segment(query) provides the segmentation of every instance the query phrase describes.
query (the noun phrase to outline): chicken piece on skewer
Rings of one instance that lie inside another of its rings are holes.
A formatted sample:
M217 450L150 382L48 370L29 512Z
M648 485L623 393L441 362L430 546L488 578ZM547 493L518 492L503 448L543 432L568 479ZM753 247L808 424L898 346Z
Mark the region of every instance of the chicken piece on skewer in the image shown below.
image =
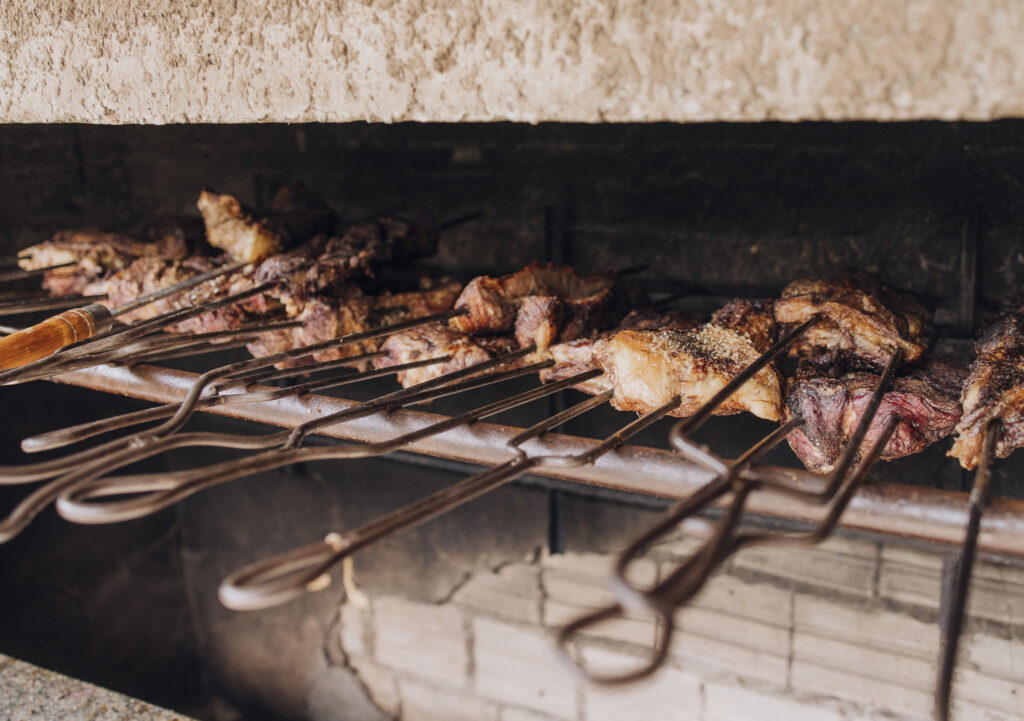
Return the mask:
M241 204L234 196L202 190L197 203L205 224L209 244L226 252L235 261L257 262L319 234L330 234L337 218L332 210L301 184L281 187L267 207L258 213Z
M468 284L456 303L456 308L466 308L466 315L450 319L449 324L454 330L471 335L493 335L513 333L520 346L534 345L540 352L559 340L565 341L587 336L595 332L613 327L630 309L646 304L646 297L640 289L616 286L614 273L580 275L568 266L534 263L519 271L503 277L479 276Z
M881 376L867 372L852 372L835 379L810 366L803 366L788 383L785 418L802 417L805 423L786 437L792 449L809 470L826 473L831 471L861 419ZM864 441L864 447L870 447L895 415L899 420L880 457L884 460L891 460L919 452L950 434L960 417L959 395L967 372L963 367L935 360L929 360L905 376L896 378L884 395Z
M250 352L257 357L311 345L327 340L445 311L451 308L463 286L456 281L423 279L419 290L366 296L354 285L348 285L338 290L336 295L315 297L309 300L296 317L303 322L301 327L261 335L257 340L247 346ZM289 366L304 365L348 357L376 351L383 339L373 339L339 348L335 348L284 364Z
M828 279L816 278L800 279L789 284L775 303L775 320L785 328L797 325L819 313L823 319L807 330L791 347L790 354L807 360L820 367L836 370L882 370L895 350L901 349L906 362L911 363L919 359L927 348L925 336L930 316L925 308L906 294L885 285L876 278L865 273L853 273Z
M956 439L948 455L957 458L965 469L974 469L978 464L982 450L984 431L990 421L999 420L995 450L996 456L1002 458L1024 444L1024 310L1016 298L1014 305L985 333L977 356L969 369L969 374L962 393L963 415L955 429Z
M752 337L760 341L772 337L773 333L756 333L753 329L770 327L770 306L765 304L759 314L755 306L742 313L723 313L715 320L690 331L658 330L625 330L599 342L594 354L597 366L603 369L615 392L610 403L617 409L645 413L657 408L678 396L682 402L671 414L680 417L692 415L735 376L757 359L764 348L756 345ZM782 377L772 364L760 370L716 409L715 415L728 415L746 411L768 420L778 420L782 413ZM736 329L727 325L732 319L738 323Z
M18 265L26 271L68 263L76 264L47 271L43 277L42 288L53 295L78 295L86 293L87 286L127 267L138 258L154 258L172 260L183 260L201 245L201 235L195 236L195 225L186 219L164 219L147 228L138 236L104 232L94 229L59 231L48 240L20 251Z

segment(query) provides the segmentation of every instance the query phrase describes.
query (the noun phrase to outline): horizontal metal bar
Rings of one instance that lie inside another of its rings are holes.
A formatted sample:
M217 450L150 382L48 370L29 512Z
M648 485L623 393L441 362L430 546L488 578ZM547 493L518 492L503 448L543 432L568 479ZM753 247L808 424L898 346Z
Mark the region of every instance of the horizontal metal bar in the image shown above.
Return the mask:
M870 480L854 498L841 520L843 527L943 544L960 545L967 520L967 494ZM615 452L604 455L593 464L577 467L542 467L531 471L535 474L618 490L675 499L685 499L713 478L713 474L671 451L625 444ZM100 365L53 377L53 381L163 403L180 401L197 376L192 373L145 365L134 367ZM513 456L506 446L522 429L482 422L442 433L409 446L404 450L487 466L505 462ZM228 417L282 427L288 427L354 406L354 401L314 395L251 404L225 405L205 411ZM980 551L1024 558L1024 501L1000 498L993 499L985 516L978 542ZM420 429L444 419L437 414L403 410L384 415L377 414L319 430L318 434L345 440L376 442ZM786 495L754 494L746 507L753 513L807 522L820 520L821 508ZM539 453L579 454L595 448L599 441L551 432L522 446L532 455ZM800 469L778 471L788 484L809 492L823 490L824 479Z

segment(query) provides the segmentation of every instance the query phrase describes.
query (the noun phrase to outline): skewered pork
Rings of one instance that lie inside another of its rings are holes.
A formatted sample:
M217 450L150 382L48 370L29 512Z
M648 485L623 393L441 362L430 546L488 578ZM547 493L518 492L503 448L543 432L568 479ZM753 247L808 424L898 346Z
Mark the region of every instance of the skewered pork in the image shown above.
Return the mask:
M982 450L984 430L990 421L999 420L995 450L997 457L1006 457L1015 449L1024 445L1024 311L1017 307L1012 309L987 331L976 358L972 364L962 393L963 415L955 430L957 437L948 455L958 459L964 468L973 469L977 466Z
M852 372L833 379L818 369L807 365L800 368L788 384L785 417L802 417L805 423L786 437L792 449L808 469L820 472L830 472L860 421L880 376L870 372ZM905 376L896 378L884 395L865 438L865 447L871 446L894 415L900 420L881 454L882 460L891 460L916 453L950 434L960 417L959 391L967 373L963 367L934 360L930 360Z
M534 263L519 271L503 277L479 276L468 284L456 303L456 308L466 308L466 315L452 319L449 324L454 330L471 335L494 335L513 332L520 346L535 345L541 352L558 340L565 341L587 336L594 332L614 327L629 310L645 304L644 294L637 289L616 286L614 274L580 275L568 266Z
M256 262L319 234L329 234L332 230L336 219L333 211L301 184L282 187L263 211L258 213L244 206L234 196L203 190L197 203L205 224L209 244L227 252L232 259L239 261Z
M616 409L646 413L678 397L681 404L670 414L682 417L693 414L736 375L759 357L760 351L748 335L755 335L761 343L774 333L754 334L751 328L770 328L770 307L764 306L761 312L765 318L758 318L755 307L741 313L727 312L718 316L717 320L690 331L657 330L651 331L625 330L599 342L594 354L597 366L603 369L615 392L610 402ZM778 420L782 412L782 377L772 364L760 370L715 410L716 415L728 415L746 411L769 420ZM739 328L731 328L726 323L736 319Z
M836 370L882 370L896 348L902 349L905 361L914 363L926 350L925 335L929 314L921 305L906 295L883 284L876 278L864 273L853 273L828 279L814 278L800 279L789 284L775 303L775 320L786 328L803 322L818 313L823 319L806 331L791 347L791 354L808 360L816 365Z
M442 325L428 325L391 335L380 347L380 351L387 354L374 360L375 368L385 368L422 359L448 357L447 361L398 373L397 379L405 388L443 375L475 365L515 349L517 343L509 336L472 337Z

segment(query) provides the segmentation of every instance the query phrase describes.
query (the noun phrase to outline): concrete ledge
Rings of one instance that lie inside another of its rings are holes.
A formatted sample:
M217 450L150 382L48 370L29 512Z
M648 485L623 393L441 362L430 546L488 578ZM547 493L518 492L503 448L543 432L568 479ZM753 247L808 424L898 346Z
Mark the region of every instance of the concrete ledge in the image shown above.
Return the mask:
M208 2L66 0L49 3L9 3L0 13L0 121L118 123L370 121L681 121L989 119L1024 115L1024 4L1008 0L889 0L885 2L792 0L768 4L755 0L705 0L683 3L585 0L575 3L426 0Z

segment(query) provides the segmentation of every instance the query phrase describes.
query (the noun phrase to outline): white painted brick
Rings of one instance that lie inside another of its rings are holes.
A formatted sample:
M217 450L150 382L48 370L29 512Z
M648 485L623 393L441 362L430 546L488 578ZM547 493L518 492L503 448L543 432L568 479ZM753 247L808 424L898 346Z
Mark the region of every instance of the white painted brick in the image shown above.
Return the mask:
M518 626L484 617L476 617L473 622L476 691L485 698L562 717L575 718L576 708L576 693L574 679L568 670L563 667L555 656L553 639L542 631Z
M972 579L967 608L968 616L987 619L1010 624L1024 624L1024 587L1014 584L1009 584L980 575L975 575Z
M842 535L832 535L813 548L825 552L858 557L874 561L878 557L880 544L876 541Z
M739 686L708 683L704 685L705 703L705 712L704 721L845 721L844 716L833 708L783 695L767 694Z
M612 602L614 598L608 586L613 557L594 554L561 554L545 557L542 581L545 594L543 609L544 624L551 627L564 625L585 613ZM653 618L630 613L626 618L609 621L584 630L584 635L622 641L647 646L653 643L655 638L655 622ZM656 581L657 565L649 559L639 559L632 567L631 580L642 587L648 587Z
M676 534L666 538L652 546L648 553L653 556L668 557L678 561L688 558L705 544L705 540L700 538L684 534Z
M822 637L836 639L908 656L927 659L935 659L939 646L939 631L936 624L919 621L909 616L881 609L874 605L839 601L798 593L795 597L795 623L796 635L806 632Z
M416 603L393 597L382 597L374 601L375 652L377 660L382 664L421 676L435 679L450 685L458 685L465 682L468 664L462 612L455 607Z
M959 701L1011 714L1015 714L1017 718L1024 718L1024 687L1019 676L1012 680L981 675L975 671L967 669L959 669L953 689L953 696Z
M905 715L911 719L923 721L930 718L932 702L931 690L914 689L894 682L870 678L853 674L847 671L830 668L819 663L794 660L791 679L793 687L800 691L833 696L872 706L879 710Z
M370 651L367 642L367 637L370 625L370 613L368 609L361 609L351 603L344 603L340 609L339 632L341 646L347 657L368 655Z
M1024 566L1014 565L984 561L978 561L975 566L973 573L977 577L1014 585L1024 589Z
M498 709L496 705L459 692L429 687L413 681L403 680L399 684L402 702L401 711L402 721L498 721Z
M937 552L891 544L883 544L881 551L881 560L907 565L933 569L941 571L943 564L944 554Z
M764 583L750 583L727 574L720 574L711 579L690 604L697 607L729 614L787 628L791 625L791 608L793 592Z
M364 657L350 659L350 664L358 677L366 688L372 701L380 708L393 716L397 716L399 712L399 696L397 680L395 674L389 669L383 667Z
M874 591L875 562L874 557L868 558L862 556L827 552L821 549L791 548L765 548L746 548L734 557L733 567L786 579L797 582L863 596L872 596Z
M695 675L670 667L663 667L652 677L624 687L602 687L590 684L585 685L583 693L584 719L588 721L681 721L699 718L701 711L701 698L700 681ZM585 648L582 653L584 662L591 668L603 672L621 672L641 666L644 660L617 652L598 648Z
M788 658L784 655L757 650L684 631L676 631L670 649L670 656L684 668L706 678L735 678L765 681L779 687L785 687L788 676Z
M1007 713L967 703L960 702L954 699L951 711L952 721L1020 721L1022 717L1016 713ZM884 721L892 721L888 719Z
M784 656L789 655L790 643L790 631L788 627L782 627L708 610L704 608L687 608L676 614L677 628L699 635L740 646Z
M897 654L860 645L797 632L794 641L794 658L804 662L817 663L836 669L846 670L852 674L884 680L897 680L900 684L927 691L933 687L936 670L934 658L929 660Z
M455 602L483 613L539 625L541 621L541 593L538 567L526 564L511 564L500 569L496 572L484 571L475 573L459 590L452 598Z

